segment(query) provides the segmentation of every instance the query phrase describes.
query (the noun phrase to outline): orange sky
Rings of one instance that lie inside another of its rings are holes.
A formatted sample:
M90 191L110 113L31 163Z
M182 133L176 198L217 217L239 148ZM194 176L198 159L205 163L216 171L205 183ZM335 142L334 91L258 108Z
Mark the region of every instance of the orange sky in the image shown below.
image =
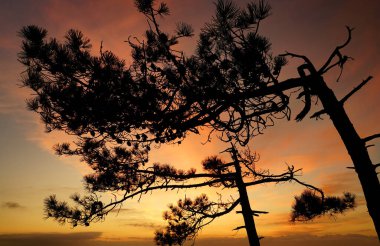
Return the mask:
M135 200L125 205L119 215L111 214L104 223L95 224L88 228L72 229L68 226L60 226L50 220L43 220L42 204L45 197L54 193L60 198L68 199L69 195L82 189L81 178L87 169L75 159L59 158L51 152L51 145L63 140L62 134L45 134L37 116L25 109L25 100L31 91L19 88L21 68L16 59L21 44L16 32L24 25L35 24L47 29L52 37L61 38L70 27L81 30L91 39L95 52L103 41L104 49L109 49L128 61L129 49L124 41L130 35L139 36L147 26L145 20L134 8L131 0L100 1L61 0L1 0L0 5L0 149L0 245L12 246L24 241L30 242L22 245L49 245L50 240L59 241L64 245L73 245L79 241L83 245L118 245L122 242L130 242L125 245L152 245L153 231L164 223L160 216L168 204L184 197L185 192L158 192L144 198L139 202ZM261 155L260 166L275 171L284 171L287 163L303 169L303 180L325 189L330 195L350 191L357 195L359 203L357 209L336 218L323 218L307 224L292 224L288 223L290 207L294 196L302 191L302 187L292 184L266 185L249 189L252 206L259 210L268 210L269 214L257 219L258 234L265 236L263 245L314 245L317 241L329 246L331 241L335 245L359 245L378 245L373 238L375 233L365 207L360 185L354 171L344 168L351 165L346 151L330 121L326 116L324 121L307 119L300 123L281 121L251 142L251 147ZM342 79L339 83L334 82L339 73L332 73L328 76L329 84L340 98L370 74L375 78L346 104L347 110L361 137L379 132L380 109L378 95L380 91L380 17L380 2L376 0L307 0L272 0L273 14L261 26L262 33L270 38L275 54L287 51L306 55L319 66L338 43L345 39L345 24L355 28L352 43L345 50L346 54L356 59L346 66ZM151 160L170 163L183 168L197 167L206 156L216 154L223 149L217 141L202 146L205 136L191 136L180 147L165 146L153 153ZM210 19L214 6L212 0L168 0L172 15L162 22L169 32L177 21L184 21L192 25L198 34L204 22ZM241 217L234 213L218 220L200 232L198 245L243 245L239 238L245 237L245 232L232 232L233 228L242 224ZM186 196L191 197L203 192L215 197L215 189L199 189L194 191L186 191ZM181 46L189 55L193 51L196 38L183 42ZM374 163L380 162L380 149L377 145L369 150ZM291 62L282 77L294 76L297 62ZM241 6L248 1L236 0ZM294 110L293 119L298 111Z

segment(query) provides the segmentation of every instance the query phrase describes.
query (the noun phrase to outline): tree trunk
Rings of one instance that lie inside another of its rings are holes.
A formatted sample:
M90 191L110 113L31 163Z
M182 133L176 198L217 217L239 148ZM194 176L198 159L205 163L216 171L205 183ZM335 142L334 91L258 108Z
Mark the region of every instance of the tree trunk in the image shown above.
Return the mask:
M246 187L243 180L241 173L241 168L237 159L236 153L234 151L233 154L233 158L235 163L234 168L235 166L236 176L236 182L240 198L240 203L242 210L242 214L244 219L245 227L249 242L250 246L260 246L260 242L259 239L255 225L252 209L251 209L249 200Z
M362 140L356 131L345 111L342 103L338 101L333 91L326 84L322 77L320 77L315 80L309 81L313 91L317 94L321 101L325 110L329 115L343 142L352 160L361 184L367 204L368 211L373 221L379 239L380 241L380 185L375 168L370 158L367 150L365 141Z

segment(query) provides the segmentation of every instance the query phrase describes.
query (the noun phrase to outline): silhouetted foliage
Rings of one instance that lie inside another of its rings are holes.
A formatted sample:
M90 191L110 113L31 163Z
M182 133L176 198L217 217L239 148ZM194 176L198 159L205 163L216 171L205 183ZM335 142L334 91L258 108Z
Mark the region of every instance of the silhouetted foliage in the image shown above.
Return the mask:
M33 90L35 96L28 100L28 108L38 113L45 125L47 131L60 130L78 138L74 143L62 143L54 146L58 155L79 155L95 172L85 177L85 186L89 192L88 196L80 197L76 195L72 197L78 208L73 208L51 196L45 203L47 216L55 218L58 222L85 225L104 218L107 213L129 199L157 189L178 189L211 186L238 189L247 231L255 228L246 192L247 186L270 182L294 181L321 192L316 188L295 179L296 170L292 167L282 174L274 175L266 171L259 171L252 166L255 161L254 154L244 154L244 148L252 137L262 133L263 128L274 125L274 120L283 118L290 119L289 95L285 94L285 90L300 87L298 99L303 99L304 107L296 117L297 122L304 119L311 109L312 97L319 97L324 108L311 116L316 118L328 113L348 149L360 178L372 217L379 216L379 212L374 210L378 185L375 167L369 159L364 143L379 136L375 135L362 139L358 136L344 111L343 104L355 91L338 101L321 76L336 67L343 68L349 57L341 55L341 51L351 40L351 29L347 28L350 36L343 45L337 47L318 71L307 57L291 53L278 56L272 55L270 41L259 34L260 22L270 15L271 7L263 1L253 2L242 8L227 0L219 0L216 4L216 13L200 32L196 53L190 57L174 48L180 39L193 36L193 29L187 23L179 23L173 34L166 33L159 26L159 18L171 13L166 3L157 3L153 0L135 0L135 6L148 20L149 27L142 40L130 37L127 42L132 48L132 63L129 67L112 52L100 50L100 56L92 55L90 41L78 30L69 30L63 42L47 38L47 31L36 26L26 26L20 32L23 42L19 59L27 68L23 75L23 84ZM179 170L167 164L151 163L148 156L151 148L170 143L180 144L190 132L199 134L199 127L207 127L211 134L216 134L220 140L232 144L229 151L232 161L226 164L216 157L209 157L204 163L204 173L197 173L195 169ZM206 214L198 213L195 218L196 223L180 224L169 224L166 232L156 234L157 243L182 244L184 239L175 233L180 232L190 237L212 217L208 210ZM278 81L281 69L286 63L286 56L300 58L306 63L298 67L299 77ZM122 196L106 204L99 200L96 192L123 192ZM230 210L221 204L233 205L235 201L220 203L209 203L222 210L215 214ZM258 244L258 237L255 231L251 244ZM181 211L191 212L188 207L180 205ZM172 216L179 216L172 211ZM191 203L185 199L184 203Z
M251 135L259 134L264 127L273 124L273 118L287 117L290 113L287 107L288 98L280 92L270 96L247 98L240 95L274 84L282 66L286 63L283 57L271 57L269 40L258 34L258 23L267 16L270 8L261 1L259 5L249 4L246 10L241 10L229 1L219 1L217 5L217 14L209 24L203 29L199 39L197 52L194 56L186 57L172 48L181 38L192 36L192 27L181 22L173 36L160 30L156 19L160 10L153 8L153 1L136 1L139 10L144 13L151 24L151 28L145 32L145 41L130 38L129 43L133 49L132 53L133 63L128 69L122 61L109 51L102 52L99 57L90 55L91 44L80 31L70 30L65 37L66 41L61 45L56 39L46 40L47 31L35 26L24 27L20 32L23 39L23 52L19 55L20 61L29 68L24 77L24 85L36 90L37 96L29 100L29 108L39 113L48 131L56 129L82 137L84 142L91 135L91 141L107 141L130 144L143 142L147 145L152 142L160 143L181 141L187 131L198 132L197 127L208 126L214 130L235 135L239 142L246 144ZM230 140L223 134L225 141Z
M216 202L210 201L208 197L204 194L192 200L187 198L177 201L177 205L169 205L170 210L164 213L164 219L168 221L168 225L164 231L156 231L155 241L160 245L170 245L170 242L175 242L175 244L182 245L186 239L194 238L198 232L200 228L212 222L216 218L230 212L239 204L239 200L228 202Z
M356 205L355 200L355 196L350 193L344 193L343 197L339 197L333 196L322 197L314 192L309 190L305 190L300 196L295 196L295 202L292 207L291 221L309 221L319 216L326 214L332 215L342 213L349 209L353 209Z
M69 223L73 226L82 225L87 226L91 223L103 220L110 211L119 207L124 202L136 196L141 196L150 191L162 189L163 190L184 189L208 186L217 188L238 190L240 197L242 192L247 192L246 187L268 183L295 182L321 192L317 188L299 181L296 177L300 171L291 166L284 172L280 174L272 174L267 170L262 170L257 168L258 155L247 150L239 153L234 145L226 150L231 156L231 162L226 162L216 156L207 157L202 163L203 172L198 173L193 168L188 171L179 170L170 165L154 163L145 168L141 166L137 168L133 162L129 165L128 159L125 163L120 163L120 159L115 161L116 155L106 152L107 159L98 159L96 163L90 163L96 173L85 176L86 189L91 193L82 197L75 193L71 198L76 206L70 206L65 202L58 202L54 194L45 200L45 213L48 218L52 218L62 224ZM164 219L168 221L168 225L164 231L157 231L155 239L158 245L181 245L188 239L193 239L201 228L210 223L216 218L231 212L239 205L244 206L241 198L225 200L221 196L218 202L210 201L206 195L202 195L194 200L187 198L178 201L177 206L170 205L170 212L165 212ZM102 202L96 192L123 192L123 196L116 198L109 203ZM263 212L251 210L249 206L249 215ZM102 164L100 169L92 166ZM120 157L120 153L116 156Z

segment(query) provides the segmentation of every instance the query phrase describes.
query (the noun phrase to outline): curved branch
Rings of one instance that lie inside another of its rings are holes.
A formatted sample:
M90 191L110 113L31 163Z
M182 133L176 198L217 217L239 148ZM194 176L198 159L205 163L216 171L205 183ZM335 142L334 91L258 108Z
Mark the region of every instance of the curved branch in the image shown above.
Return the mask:
M214 219L218 217L222 216L231 212L240 202L240 198L239 198L229 207L225 210L221 212L212 214L208 214L204 212L200 211L192 211L191 209L191 212L196 212L194 213L200 214L205 218L210 218Z
M339 56L339 61L343 60L341 55L340 50L348 45L351 40L351 36L353 28L346 26L347 32L348 32L348 36L345 42L341 45L337 46L325 63L318 71L319 74L322 74L328 71L331 67L330 65L335 56ZM339 63L335 64L338 65Z
M316 70L313 64L309 58L307 56L303 55L299 55L294 53L286 52L284 54L280 54L279 56L283 56L284 57L288 56L298 58L304 60L305 63L309 65L310 71L312 74L316 73Z
M220 179L217 179L213 180L200 183L195 184L191 184L185 185L187 184L179 185L161 185L145 188L128 195L127 191L124 196L120 200L116 200L107 204L107 205L103 206L99 211L96 211L92 214L95 215L98 213L108 209L109 208L113 208L109 210L112 210L116 205L120 204L129 199L131 199L136 196L144 194L150 191L157 190L167 190L172 189L170 190L179 189L197 188L199 187L210 186L217 183L220 183L221 181Z

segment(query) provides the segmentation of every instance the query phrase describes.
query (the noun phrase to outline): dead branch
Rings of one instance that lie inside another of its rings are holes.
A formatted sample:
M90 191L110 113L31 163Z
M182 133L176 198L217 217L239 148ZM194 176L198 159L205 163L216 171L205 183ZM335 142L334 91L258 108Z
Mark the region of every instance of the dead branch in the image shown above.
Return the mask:
M362 139L364 142L367 142L372 140L376 138L380 138L380 133L376 134L374 134L370 136L366 137Z
M252 210L251 212L253 216L259 216L261 214L266 214L270 213L266 211L262 211ZM236 211L237 214L242 213L242 211Z
M270 213L266 211L262 211L252 210L253 213L257 213L261 214L259 213L263 214L267 214Z
M279 56L284 56L284 57L288 56L301 59L304 60L305 63L309 65L309 69L311 69L310 73L316 73L316 70L313 64L309 58L303 55L295 54L296 53L291 53L286 51L284 54L280 54Z
M330 56L327 60L325 64L320 68L318 72L319 74L323 74L327 72L328 70L337 65L338 65L342 66L345 61L340 52L340 50L348 45L351 40L351 36L353 28L346 26L346 28L348 32L348 36L345 42L341 45L337 46ZM338 56L339 60L339 61L332 65L330 65L335 56Z
M235 228L232 230L236 230L237 231L241 229L245 228L245 226L240 226Z
M323 191L320 189L314 186L301 181L295 178L291 179L298 183L312 190L315 190L319 192L320 193L322 197L322 201L323 201L325 196Z
M223 211L219 212L209 213L199 210L200 211L196 210L188 209L185 211L193 212L193 213L202 215L202 220L206 218L209 218L214 219L218 217L220 217L231 212L240 202L240 199L235 200L230 206Z
M374 77L370 76L368 78L364 80L356 87L351 91L344 97L340 100L340 103L343 104L355 93L363 87L367 82L373 78Z
M355 93L359 90L365 85L366 85L368 81L369 81L374 77L370 76L368 78L364 80L356 87L351 91L344 97L340 100L340 102L342 105ZM322 110L315 112L312 116L311 114L310 118L317 118L317 119L321 117L321 115L328 113L324 110L326 109L322 109Z
M322 117L320 116L327 113L323 108L322 110L315 112L312 116L311 114L310 118L314 118L319 119Z

